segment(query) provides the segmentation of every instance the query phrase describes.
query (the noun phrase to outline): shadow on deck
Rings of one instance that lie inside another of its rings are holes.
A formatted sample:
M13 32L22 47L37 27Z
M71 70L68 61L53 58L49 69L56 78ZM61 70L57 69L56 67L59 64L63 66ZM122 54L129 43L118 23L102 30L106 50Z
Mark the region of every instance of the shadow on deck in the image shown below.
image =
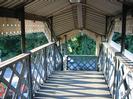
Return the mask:
M63 71L61 72L56 72L48 79L44 85L41 85L41 87L37 93L35 95L34 99L78 99L82 98L87 99L93 98L94 99L111 99L111 96L107 85L104 78L103 74L101 72L93 71Z

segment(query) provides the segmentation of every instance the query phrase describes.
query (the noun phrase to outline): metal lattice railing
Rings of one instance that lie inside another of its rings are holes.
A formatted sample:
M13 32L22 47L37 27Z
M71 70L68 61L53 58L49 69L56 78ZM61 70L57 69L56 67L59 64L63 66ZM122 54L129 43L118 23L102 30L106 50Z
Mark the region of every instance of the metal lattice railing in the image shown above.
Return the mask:
M62 70L63 60L61 55L55 43L51 43L44 45L34 49L29 52L31 53L24 53L20 55L6 61L0 63L0 99L32 99L34 95L35 92L39 89L41 85L45 83L48 77L56 70Z
M29 87L30 85L29 74L28 70L29 72L29 54L22 54L18 56L8 60L8 61L1 63L0 66L1 67L0 70L0 98L3 99L20 99L20 98L24 99L28 99L28 96L30 96L30 91L29 93L30 87Z
M53 71L57 70L61 70L62 60L61 55L59 53L57 48L55 44L49 44L51 45L47 46L46 45L43 47L36 49L34 49L30 52L32 53L31 56L31 63L32 73L32 77L33 91L36 92L39 88L41 84L44 84L47 79L47 77L49 77L53 72Z
M97 56L87 55L68 55L67 58L67 70L83 70L90 71L88 70L92 71L97 70Z
M111 94L112 92L113 99L133 99L133 84L132 86L133 82L133 62L126 58L126 57L119 53L117 53L117 50L116 50L108 45L109 44L104 43L102 49L100 53L99 61L98 62L99 66L99 70L103 71L103 73L110 89Z

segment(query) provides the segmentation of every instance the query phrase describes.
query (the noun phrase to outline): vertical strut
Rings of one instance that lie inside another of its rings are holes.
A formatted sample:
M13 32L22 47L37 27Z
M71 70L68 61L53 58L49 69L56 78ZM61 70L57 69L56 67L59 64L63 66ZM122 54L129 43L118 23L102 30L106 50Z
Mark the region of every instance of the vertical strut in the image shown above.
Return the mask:
M26 45L25 32L25 13L24 8L23 6L20 10L20 14L21 28L21 48L23 54L26 50Z
M122 12L122 28L121 41L121 53L123 53L125 48L125 44L126 30L126 21L127 11L127 7L124 3L123 5Z

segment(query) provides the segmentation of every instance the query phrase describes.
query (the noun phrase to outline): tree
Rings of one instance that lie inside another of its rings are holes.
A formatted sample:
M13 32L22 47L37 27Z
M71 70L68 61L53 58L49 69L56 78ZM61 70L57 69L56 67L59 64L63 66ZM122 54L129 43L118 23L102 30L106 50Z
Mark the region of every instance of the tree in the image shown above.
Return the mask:
M68 41L68 54L81 55L94 55L95 54L96 42L92 39L86 35L81 33L80 34L74 37L69 40Z

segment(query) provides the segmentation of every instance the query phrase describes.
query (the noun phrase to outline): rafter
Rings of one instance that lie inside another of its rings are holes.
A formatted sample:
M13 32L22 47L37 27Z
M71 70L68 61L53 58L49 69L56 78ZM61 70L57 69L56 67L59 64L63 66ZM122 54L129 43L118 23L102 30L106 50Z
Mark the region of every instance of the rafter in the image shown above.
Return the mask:
M86 0L82 0L82 7L83 15L82 14L83 18L83 28L85 28L86 20L86 8L87 7L83 6L83 4L86 4Z
M72 11L74 23L74 27L77 28L78 28L77 23L78 25L77 20L77 14L76 5L72 5Z
M81 3L77 3L77 16L78 24L78 28L83 28L83 17L82 4Z
M48 20L46 19L48 18L41 16L37 15L28 13L25 13L25 19L31 20L42 21Z

